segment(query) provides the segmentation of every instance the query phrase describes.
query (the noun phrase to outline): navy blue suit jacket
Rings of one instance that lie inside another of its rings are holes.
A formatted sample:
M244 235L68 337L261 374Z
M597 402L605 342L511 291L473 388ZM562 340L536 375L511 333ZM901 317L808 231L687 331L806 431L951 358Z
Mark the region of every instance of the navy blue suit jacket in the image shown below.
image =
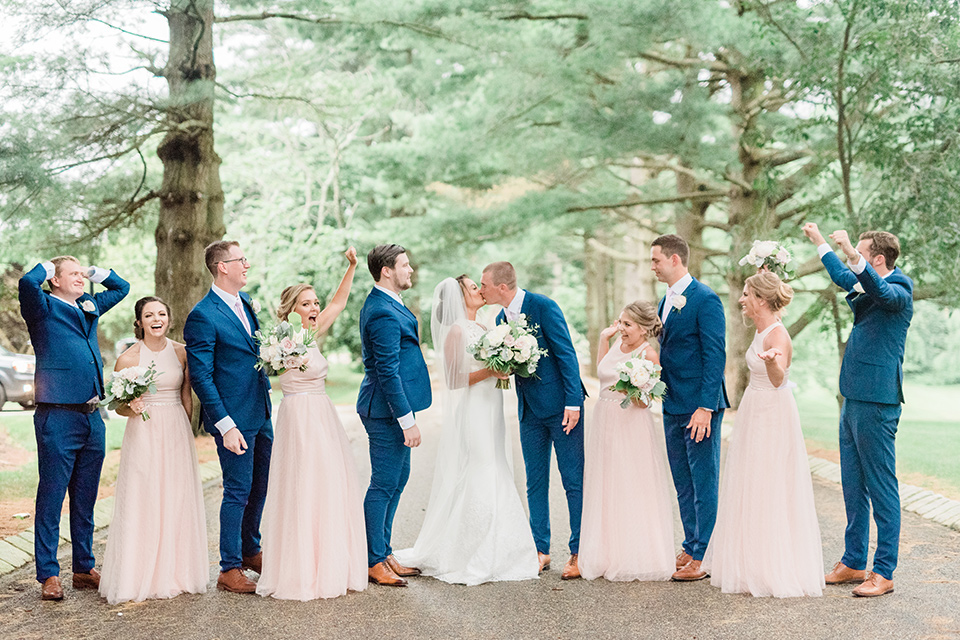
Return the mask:
M85 293L77 300L78 309L54 298L40 287L46 279L46 268L40 263L19 280L19 295L21 314L26 322L36 357L35 398L38 403L82 404L96 396L104 397L103 364L97 338L98 318L122 300L129 292L129 284L113 272L102 283L106 290L93 295ZM81 309L85 302L93 302L93 309L89 311Z
M264 372L255 368L258 355L258 349L252 336L248 335L240 320L229 306L211 290L191 311L184 325L184 333L192 387L201 402L201 422L210 433L217 433L216 423L229 415L242 433L255 433L271 415L271 405L269 397L269 380ZM253 332L259 330L259 323L250 306L249 296L241 291L240 295Z
M868 264L861 274L855 274L843 264L835 253L831 252L823 256L822 261L833 282L848 292L846 300L854 314L854 325L847 342L840 373L839 387L842 396L853 400L885 404L899 404L904 402L902 387L905 344L907 331L913 315L913 282L897 267L885 280ZM859 281L865 293L858 292L853 289Z
M578 407L583 405L586 393L580 377L579 364L564 316L556 302L545 296L524 290L524 297L520 312L526 316L528 324L538 326L535 334L539 347L547 349L548 355L540 360L535 376L529 378L515 377L516 389L519 401L519 419L524 420L524 407L528 406L535 416L542 419L562 414L566 406ZM497 324L506 322L505 310L497 315Z
M662 374L661 378L667 386L663 407L664 412L675 415L691 414L701 407L715 412L730 407L724 383L725 354L725 318L722 303L714 291L694 278L683 293L687 304L680 310L674 308L670 311L660 337ZM665 298L660 300L658 312L661 317Z
M360 416L380 419L401 417L409 413L426 409L433 402L429 376L420 347L417 319L410 310L379 289L374 288L367 297L361 311L359 321L365 374L359 390L356 408Z

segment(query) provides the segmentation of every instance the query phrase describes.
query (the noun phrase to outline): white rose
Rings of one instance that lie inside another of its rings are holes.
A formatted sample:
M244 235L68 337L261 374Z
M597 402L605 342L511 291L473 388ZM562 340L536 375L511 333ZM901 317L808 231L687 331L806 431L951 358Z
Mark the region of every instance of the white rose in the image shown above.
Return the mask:
M520 350L514 354L514 360L519 363L524 363L528 361L530 357L530 352L528 351Z
M86 300L81 304L81 308L85 311L89 313L94 312L96 308L94 302L90 300Z
M650 373L640 366L631 370L630 374L631 382L636 388L642 388L650 379Z
M671 300L671 305L679 311L683 309L687 302L685 296L681 295L675 295Z
M772 255L777 250L778 246L775 241L756 241L750 251L760 258L766 258Z
M513 355L514 355L512 351L508 349L501 349L499 353L500 358L505 362L509 362L513 359Z
M776 254L775 259L779 264L784 265L790 261L792 257L790 253L785 248L781 248Z
M257 300L253 299L252 301L251 299L251 306L255 314L259 314L261 310L261 306L260 304Z

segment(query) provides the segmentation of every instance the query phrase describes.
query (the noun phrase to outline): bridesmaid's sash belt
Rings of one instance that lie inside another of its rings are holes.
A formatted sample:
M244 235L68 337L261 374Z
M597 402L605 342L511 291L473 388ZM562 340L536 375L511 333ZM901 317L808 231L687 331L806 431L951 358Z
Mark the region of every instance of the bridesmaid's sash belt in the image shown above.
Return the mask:
M182 401L168 402L149 402L144 402L146 407L171 406L182 406Z
M283 396L284 398L288 397L306 395L312 395L325 396L328 394L324 391L302 391L304 392L284 393Z

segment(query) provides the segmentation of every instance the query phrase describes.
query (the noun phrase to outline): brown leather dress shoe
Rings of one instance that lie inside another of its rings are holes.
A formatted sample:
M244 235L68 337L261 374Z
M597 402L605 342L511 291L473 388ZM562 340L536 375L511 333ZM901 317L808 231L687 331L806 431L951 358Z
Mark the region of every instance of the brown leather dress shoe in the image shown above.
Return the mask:
M571 580L580 578L581 576L578 566L578 554L572 554L566 563L562 572L561 577L562 580Z
M73 588L77 590L84 589L98 589L100 582L100 574L94 567L87 573L74 573L72 579Z
M45 580L42 586L41 595L41 600L48 600L59 601L63 599L64 595L59 576L51 576Z
M407 567L401 565L394 555L389 555L385 561L388 567L399 577L413 577L421 575L421 570L417 568Z
M250 569L258 574L262 574L262 552L259 552L253 556L243 557L242 562L241 568L245 569Z
M217 589L235 593L255 593L257 584L245 576L240 568L234 568L220 573L217 582Z
M682 549L676 556L676 563L675 567L677 571L681 569L692 560L692 556Z
M550 569L551 559L549 554L538 552L538 556L539 568L540 572Z
M837 562L834 566L833 570L825 576L825 583L831 585L853 583L861 583L867 579L866 570L855 570L848 567L841 562Z
M894 592L894 584L892 580L889 580L876 573L870 573L866 580L860 585L853 590L853 595L859 597L876 597Z
M368 581L372 583L385 586L400 587L407 587L407 581L393 572L385 561L368 568Z
M701 561L697 560L690 560L684 567L677 571L672 576L673 581L697 581L706 578L708 574L701 569Z

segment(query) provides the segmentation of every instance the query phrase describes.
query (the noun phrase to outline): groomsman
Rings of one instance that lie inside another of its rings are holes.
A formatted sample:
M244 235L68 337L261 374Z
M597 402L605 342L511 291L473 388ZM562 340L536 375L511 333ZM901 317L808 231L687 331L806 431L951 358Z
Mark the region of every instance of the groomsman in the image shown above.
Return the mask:
M651 267L659 281L666 283L669 289L657 308L664 326L660 337L662 374L667 390L663 405L663 417L667 454L677 494L684 538L672 579L679 581L696 581L708 576L701 568L701 563L715 525L718 504L721 425L725 408L729 407L724 381L725 355L725 319L722 303L714 291L691 276L688 271L689 247L680 236L671 234L658 237L651 245Z
M847 258L847 267L843 266L814 223L806 223L802 231L818 248L820 258L833 282L848 292L846 299L854 314L854 324L846 345L840 373L839 388L844 400L840 417L839 435L842 486L847 519L844 556L825 577L826 584L862 583L852 591L855 596L874 597L893 592L892 576L898 557L901 510L895 464L895 438L904 398L902 390L903 364L906 336L913 312L913 283L895 264L900 252L899 239L889 232L869 231L861 234L857 246L853 246L846 231L840 230L830 235ZM871 503L877 527L877 544L872 572L866 572Z
M19 295L21 314L26 322L36 356L36 407L34 418L38 457L39 481L36 500L35 551L37 579L42 585L42 600L61 600L63 596L57 552L59 541L60 516L65 495L69 491L70 525L73 555L73 589L97 589L100 577L92 549L94 525L93 514L105 452L105 427L97 405L104 394L103 365L96 335L99 317L122 300L129 292L129 284L110 270L82 266L73 256L61 256L36 266L19 280ZM104 285L107 290L93 295L84 292L85 279ZM49 294L41 288L44 281L49 281Z
M584 434L583 407L586 393L580 377L577 356L562 312L556 302L545 296L518 288L515 269L510 262L500 261L486 266L482 274L480 292L487 303L503 306L496 320L498 324L516 320L523 314L531 326L538 326L536 336L539 348L548 350L548 356L541 360L535 376L528 378L516 377L521 445L524 462L531 529L537 549L540 571L550 567L549 483L551 446L556 453L558 466L567 501L571 533L569 540L570 557L563 568L560 578L567 580L580 578L578 559L583 500Z
M356 408L369 438L371 477L364 501L364 509L368 554L368 577L370 582L388 586L403 587L407 585L406 577L419 575L419 569L402 566L393 555L391 540L393 521L400 498L410 474L410 448L419 446L421 439L415 413L429 407L432 399L429 375L421 351L416 316L402 303L401 292L411 288L414 270L403 247L391 244L376 246L367 256L368 268L375 282L361 310L359 324L365 373L358 395Z
M259 326L251 298L240 290L247 284L247 271L250 265L236 241L217 241L205 247L205 263L214 280L211 289L190 312L183 327L192 387L201 404L200 421L215 440L223 475L223 494L220 512L220 572L217 582L217 589L238 593L254 593L257 585L243 574L243 568L261 573L260 523L265 500L273 437L268 379L264 371L255 369L259 351L253 337Z

